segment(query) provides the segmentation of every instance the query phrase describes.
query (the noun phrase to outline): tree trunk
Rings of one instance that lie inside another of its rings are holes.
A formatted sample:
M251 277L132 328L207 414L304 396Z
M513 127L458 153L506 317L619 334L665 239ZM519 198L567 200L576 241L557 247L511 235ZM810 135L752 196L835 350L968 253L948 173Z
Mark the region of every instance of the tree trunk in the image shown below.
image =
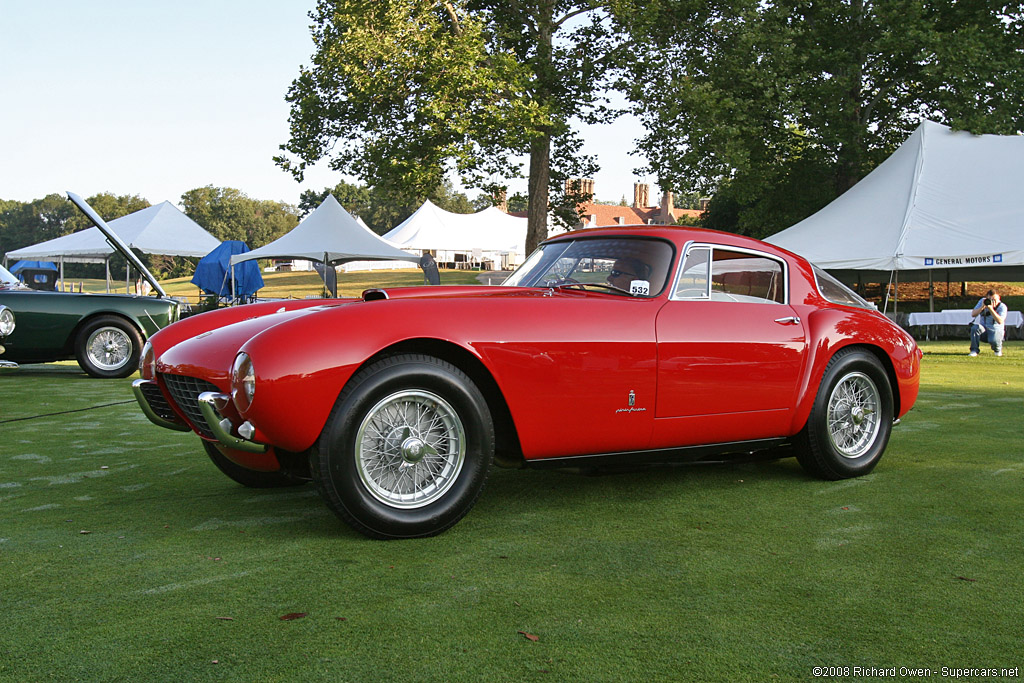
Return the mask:
M528 214L527 233L525 249L527 255L531 254L543 240L547 238L547 228L549 196L550 147L551 143L550 134L545 134L531 141L530 152L530 161L528 187Z
M864 65L867 59L866 47L860 42L850 58L847 88L841 117L844 136L838 155L835 190L837 196L841 195L854 186L862 177L865 154L864 132L869 122L862 119L862 95L864 84ZM864 0L853 0L850 4L851 21L855 34L862 35L865 16Z
M530 162L528 186L528 219L526 245L526 255L530 255L547 236L547 227L549 203L550 164L551 146L551 130L538 130L538 135L530 141ZM553 57L552 43L554 28L554 21L555 0L541 0L537 5L536 23L537 39L535 96L542 107L548 105L547 99L552 91Z

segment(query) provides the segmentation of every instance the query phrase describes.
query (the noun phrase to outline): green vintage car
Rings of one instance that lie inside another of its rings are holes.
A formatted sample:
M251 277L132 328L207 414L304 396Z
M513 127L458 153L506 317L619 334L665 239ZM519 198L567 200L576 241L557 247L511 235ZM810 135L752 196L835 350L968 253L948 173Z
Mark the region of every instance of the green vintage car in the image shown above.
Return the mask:
M168 297L159 284L139 260L81 198L69 193L70 197L102 231L115 249L123 253L150 284L156 296L37 291L24 286L6 268L0 267L0 365L9 367L17 363L36 363L75 359L87 374L101 378L124 378L136 371L146 337L180 318L179 302Z

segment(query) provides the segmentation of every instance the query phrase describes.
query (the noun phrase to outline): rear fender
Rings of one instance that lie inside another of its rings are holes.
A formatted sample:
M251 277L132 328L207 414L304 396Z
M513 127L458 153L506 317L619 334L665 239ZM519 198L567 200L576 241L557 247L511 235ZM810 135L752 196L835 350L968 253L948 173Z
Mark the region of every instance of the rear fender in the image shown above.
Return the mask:
M794 435L805 425L810 414L827 365L839 350L851 347L860 347L877 358L888 375L893 393L895 417L903 416L913 405L917 396L921 353L912 337L892 322L879 315L867 317L851 313L840 308L828 308L819 310L807 309L801 311L807 321L809 338L817 341L816 345L808 348L807 370L799 390L791 431Z

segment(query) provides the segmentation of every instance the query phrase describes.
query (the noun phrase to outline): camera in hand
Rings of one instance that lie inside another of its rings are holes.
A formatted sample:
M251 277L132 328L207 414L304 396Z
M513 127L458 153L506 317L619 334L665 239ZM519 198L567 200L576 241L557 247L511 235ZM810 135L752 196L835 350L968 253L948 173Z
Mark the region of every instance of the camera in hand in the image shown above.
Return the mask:
M993 303L992 302L991 298L984 298L983 303L984 301L984 305L989 306Z

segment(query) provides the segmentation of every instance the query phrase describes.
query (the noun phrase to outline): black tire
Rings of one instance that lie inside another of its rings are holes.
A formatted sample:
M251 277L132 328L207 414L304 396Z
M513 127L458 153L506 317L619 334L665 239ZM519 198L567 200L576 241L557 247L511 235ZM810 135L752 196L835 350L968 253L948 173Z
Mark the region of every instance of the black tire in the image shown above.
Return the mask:
M840 350L831 360L826 368L807 423L795 439L796 457L807 472L825 479L838 480L867 474L875 467L885 450L891 433L894 405L892 390L887 374L878 359L869 352L859 349Z
M452 364L430 356L406 354L383 359L354 374L338 398L317 445L310 457L311 474L328 507L356 530L368 536L382 539L423 537L438 534L458 522L474 505L487 478L495 444L493 421L482 393L468 376Z
M303 485L307 481L295 478L281 471L275 471L271 472L254 470L243 467L232 461L223 454L218 445L202 439L203 448L217 468L235 482L247 487L260 489L267 488L278 488Z
M74 347L77 360L82 370L91 376L99 378L125 378L137 371L143 343L142 336L136 327L126 319L112 315L102 315L87 321L76 335Z

